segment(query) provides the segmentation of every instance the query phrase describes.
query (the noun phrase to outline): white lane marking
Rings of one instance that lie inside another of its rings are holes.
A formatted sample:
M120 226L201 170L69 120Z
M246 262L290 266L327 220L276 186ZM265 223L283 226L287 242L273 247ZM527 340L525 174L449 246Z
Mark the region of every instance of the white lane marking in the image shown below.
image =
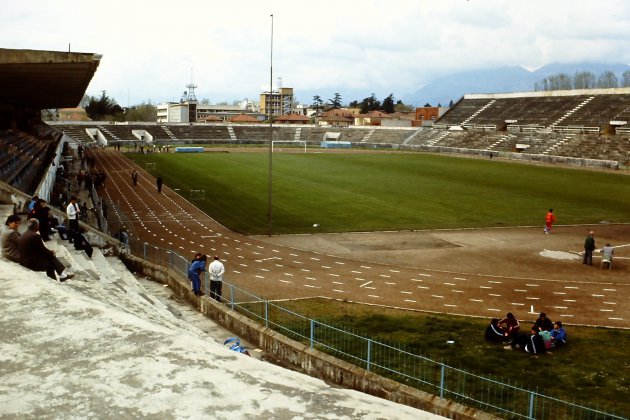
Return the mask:
M397 270L391 269L389 271L393 273L398 273L401 271Z
M417 286L417 288L422 289L429 289L429 287L425 286Z
M466 278L456 277L455 276L454 280L460 280L464 281L468 280Z
M592 294L593 297L603 297L606 295L598 294Z
M254 276L257 278L264 279L264 276L256 275Z
M603 302L603 304L612 305L616 305L616 302Z
M302 268L302 269L299 270L305 272L311 272L309 271L311 270L307 269Z
M603 291L612 291L613 292L617 290L615 289L605 289L607 288L603 289Z
M346 283L341 282L338 282L334 281L331 283L336 284L342 285Z
M289 273L282 273L286 276L293 276L293 274Z
M364 281L366 280L363 278L355 277L355 280Z
M363 287L368 285L372 283L374 281L369 281L365 283L359 286L359 287Z
M368 297L379 298L381 297L377 295L373 295L369 294Z
M576 286L566 286L563 288L568 289L578 289L578 287Z
M340 293L346 293L342 290L336 289L332 289L332 291Z
M569 314L561 314L558 316L563 317L572 317L575 315Z
M283 258L277 257L269 257L267 258L257 259L256 262L261 262L269 260L278 260Z
M566 294L565 292L553 292L553 294L563 295L567 295Z
M527 292L527 290L521 289L514 289L515 292Z
M552 306L552 308L559 309L568 309L568 307L564 306Z
M442 284L446 285L451 286L457 285L454 283L450 283L446 282Z
M399 293L404 294L412 294L412 292L406 291L402 291Z
M365 289L377 290L375 289L377 288L370 286L366 286Z
M404 302L416 303L416 301L414 300L408 299L404 299Z
M614 310L610 309L600 309L601 312L614 312Z
M329 276L337 277L341 277L337 274L331 273L328 273Z
M293 260L292 262L298 264L303 264L303 262L297 260Z
M282 279L278 281L282 282L291 284L292 282L291 281L283 280Z
M524 303L516 303L512 302L511 304L513 305L520 306L524 306Z
M362 265L359 267L367 269L371 269L373 267L367 266Z
M473 298L469 299L470 301L479 302L483 302L483 300L481 299L471 299Z
M345 265L345 263L343 262L335 261L335 264L341 265Z
M485 289L492 289L492 287L488 286L479 286L480 288Z
M430 274L419 273L418 275L420 276L427 277L432 277L432 275Z
M270 270L269 269L261 268L259 269L262 271L269 272Z
M538 300L541 298L535 297L526 297L527 300Z
M378 276L385 278L390 278L391 276L383 274L381 274Z
M486 282L494 284L502 284L502 282L500 281L495 281L489 280Z
M314 257L310 257L310 259L315 261L319 261L321 259Z
M281 251L274 249L272 249L272 252L278 253Z
M422 279L418 279L412 278L411 281L418 282L423 282L423 281Z
M308 284L303 285L306 287L313 288L322 288L319 286L312 285Z
M362 273L361 271L352 270L351 273L359 274L363 274Z
M619 321L623 320L623 318L611 317L607 319L612 320L619 320Z
M457 307L457 305L451 304L443 304L444 306L449 307Z
M464 293L464 291L458 290L453 289L452 291L451 289L452 292L457 293Z
M232 272L237 274L241 274L241 272L240 271L232 270Z
M239 266L246 267L247 267L247 264L241 263L239 263Z
M385 282L385 284L390 285L396 285L396 283L392 282Z
M299 255L297 254L296 254L290 253L289 255L293 257L295 257Z
M539 287L539 285L537 284L526 284L526 286L533 287Z
M487 310L489 311L500 312L502 311L500 309L488 308Z
M430 295L433 297L438 298L442 298L443 300L444 296L438 295Z
M489 296L501 297L501 295L499 294L489 294Z
M568 302L576 302L576 300L572 299L563 299L563 301Z
M331 267L322 265L321 267L325 269L331 269Z
M318 279L310 277L304 277L308 280L316 281Z

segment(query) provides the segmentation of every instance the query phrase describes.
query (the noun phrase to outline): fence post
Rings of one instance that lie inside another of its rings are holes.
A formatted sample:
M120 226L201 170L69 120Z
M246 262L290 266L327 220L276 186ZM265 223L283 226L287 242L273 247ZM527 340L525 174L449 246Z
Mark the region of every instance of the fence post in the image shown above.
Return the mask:
M372 341L371 339L367 339L367 358L366 363L367 361L366 370L369 371L370 371L371 358L371 345Z
M173 253L169 250L167 250L168 260L168 266L169 268L173 268Z
M530 391L529 408L528 419L534 419L534 404L535 396L534 392Z
M444 390L445 372L445 365L443 364L441 364L441 369L440 388L440 398L443 399L444 397Z
M265 300L264 303L264 311L265 327L268 327L269 325L269 313L268 300Z
M143 245L143 258L146 262L147 258L147 249L148 243L144 242Z
M234 301L234 285L230 285L230 306L233 311L234 309L235 304Z
M310 319L310 348L313 349L314 347L314 341L315 325L315 321L312 319Z

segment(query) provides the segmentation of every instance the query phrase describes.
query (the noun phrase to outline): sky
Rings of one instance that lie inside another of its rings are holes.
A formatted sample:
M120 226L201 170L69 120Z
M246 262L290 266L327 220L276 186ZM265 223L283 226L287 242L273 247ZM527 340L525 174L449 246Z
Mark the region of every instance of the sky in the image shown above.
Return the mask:
M206 99L213 103L248 99L257 101L261 90L270 85L292 87L299 102L310 104L316 94L327 100L339 92L345 102L364 99L374 93L381 99L392 93L398 98L415 91L438 77L462 71L519 65L532 70L554 62L571 63L575 62L630 63L630 3L626 0L357 0L305 2L282 0L228 2L119 0L101 2L81 0L29 1L0 0L0 48L68 51L97 53L103 56L99 67L87 90L88 95L97 96L104 90L122 106L150 102L178 101L192 79L198 100Z

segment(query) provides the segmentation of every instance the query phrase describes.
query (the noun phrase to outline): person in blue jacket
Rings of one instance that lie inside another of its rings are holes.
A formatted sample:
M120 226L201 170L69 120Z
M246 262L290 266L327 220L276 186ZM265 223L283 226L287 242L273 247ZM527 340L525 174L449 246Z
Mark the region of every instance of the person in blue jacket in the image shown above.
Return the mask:
M195 259L191 264L188 271L188 278L192 281L192 285L193 291L196 296L202 296L203 294L201 291L201 283L203 274L206 270L207 255L201 255L200 257Z
M559 347L565 345L567 342L567 335L561 321L556 321L554 324L554 328L551 332L551 336L552 340L551 345L553 347Z

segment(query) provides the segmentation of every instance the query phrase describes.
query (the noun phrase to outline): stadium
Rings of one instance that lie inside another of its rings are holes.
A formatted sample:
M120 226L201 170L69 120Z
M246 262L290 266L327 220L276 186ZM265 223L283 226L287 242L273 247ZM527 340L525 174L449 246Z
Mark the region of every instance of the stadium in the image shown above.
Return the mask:
M79 147L106 175L104 186L90 196L96 227L89 230L103 244L114 244L128 266L158 278L175 277L196 252L221 256L229 270L224 294L231 304L217 305L208 297L195 297L185 290L186 279L173 283L193 306L220 319L235 311L266 323L282 310L275 305L313 300L358 304L378 312L388 310L469 316L483 321L515 311L524 324L544 311L569 326L589 326L627 338L630 318L627 247L630 236L625 176L630 155L627 124L630 107L630 89L510 94L465 95L430 128L396 129L373 127L324 128L310 125L238 124L116 124L98 121L78 124L44 124L37 115L41 109L76 106L98 66L98 55L4 50L0 70L3 195L17 213L34 193L54 204L56 199L81 190L56 171L62 163L80 164ZM577 410L590 418L625 418L614 410L615 400L603 411L529 392L508 397L492 387L493 398L471 396L475 391L428 384L420 373L417 381L429 386L426 392L506 418L558 416L568 418ZM615 245L615 259L610 270L601 269L597 252L594 268L581 265L584 237L593 230L600 248L606 241ZM358 365L371 373L392 373L373 359L360 359L346 348L332 354L343 359L359 359ZM550 236L543 233L544 215L553 206L559 219ZM331 131L351 149L321 148L323 139ZM450 412L438 404L421 408L449 417L466 418L457 408ZM299 334L282 325L276 330L298 341L309 341L309 332ZM310 345L326 351L327 340L315 341L311 320ZM266 164L272 158L275 166L273 192ZM176 153L177 147L202 148L206 153ZM506 398L525 408L507 408L496 401ZM165 187L159 195L155 187L156 176L164 177ZM337 197L319 207L313 202L334 193ZM405 373L395 377L408 386L416 381ZM141 175L135 187L129 177L134 169ZM123 228L129 232L128 245L119 240ZM270 154L272 141L285 142ZM143 145L152 153L137 153L137 146ZM174 153L158 152L167 144ZM374 179L363 176L373 170ZM15 86L30 86L28 92ZM471 387L466 376L461 381Z

